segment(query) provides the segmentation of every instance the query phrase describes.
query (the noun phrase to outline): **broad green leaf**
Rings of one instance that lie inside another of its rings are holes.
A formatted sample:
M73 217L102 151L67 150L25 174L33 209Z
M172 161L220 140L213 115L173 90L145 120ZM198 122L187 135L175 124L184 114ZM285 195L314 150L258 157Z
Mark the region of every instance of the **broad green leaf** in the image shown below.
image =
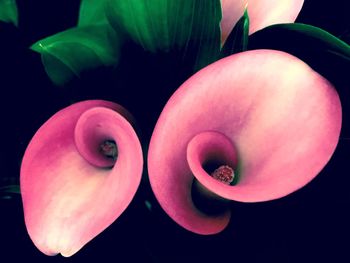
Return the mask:
M16 0L0 0L0 21L2 21L8 23L12 23L16 26L18 26L18 12L17 7Z
M177 8L176 1L160 0L131 0L127 1L109 0L107 3L107 17L116 30L123 30L127 32L135 42L143 46L146 50L155 51L158 49L167 49L171 46L172 36L169 32L171 31L171 23L169 24L170 17L168 15L168 11L172 5ZM178 10L173 8L173 14L172 18L176 19L178 14Z
M220 23L222 16L221 9L221 5L220 1L214 1L206 2L205 6L203 2L197 1L198 6L195 7L194 18L195 23L193 25L192 31L189 36L189 47L193 50L196 57L194 64L194 70L196 71L212 63L217 60L219 55L221 43L221 34Z
M114 65L118 62L120 49L124 38L116 35L114 31L106 24L100 25L93 25L82 27L73 28L48 37L37 42L31 46L31 49L41 54L43 63L46 71L51 80L57 85L64 85L75 76L79 77L81 72L103 66L109 66Z
M80 8L79 13L78 26L97 25L95 24L103 23L107 23L107 21L105 13L106 0L81 0Z
M196 59L194 63L194 72L212 63L217 60L220 52L221 42L221 32L220 23L222 18L221 5L221 1L212 0L212 1L207 0L206 2L196 1L196 5L193 11L194 16L192 30L188 36L191 49L194 50L193 53L196 54ZM186 22L183 22L185 26Z
M326 31L314 26L303 24L295 23L293 24L281 24L270 26L259 31L250 36L249 41L249 49L274 49L287 52L299 58L308 64L318 72L334 83L347 82L350 83L348 75L350 66L350 45Z
M243 15L240 19L236 24L235 26L229 35L221 51L221 57L225 57L239 52L246 51L248 47L249 27L249 18L247 9L246 8Z
M148 51L153 52L161 51L166 52L177 50L181 50L186 57L189 51L197 68L202 67L215 60L217 54L220 49L220 34L221 6L219 0L133 0L126 1L114 0L107 0L107 18L116 31L124 31L138 44Z

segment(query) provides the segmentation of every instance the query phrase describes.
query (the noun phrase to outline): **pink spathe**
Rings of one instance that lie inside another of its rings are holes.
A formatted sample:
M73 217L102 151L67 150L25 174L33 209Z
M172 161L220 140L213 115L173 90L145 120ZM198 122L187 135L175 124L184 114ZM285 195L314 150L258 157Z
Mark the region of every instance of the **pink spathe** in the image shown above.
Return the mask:
M106 228L121 215L131 201L139 185L141 177L143 164L142 150L137 136L129 122L130 116L125 109L114 103L98 100L92 100L74 104L58 112L45 123L37 132L32 139L25 153L22 164L20 181L26 227L32 240L39 250L48 255L54 255L60 253L64 256L71 256ZM103 156L98 147L105 140L115 141L118 149L118 156L115 163Z
M222 8L222 19L221 23L222 33L222 42L226 42L225 41L236 23L243 14L247 5L250 22L250 26L249 30L250 34L270 25L281 23L291 23L295 21L303 5L304 0L221 0Z
M282 197L302 187L313 179L329 161L337 145L341 127L341 105L337 92L329 82L296 57L283 52L270 50L256 50L236 54L213 63L194 75L183 84L168 101L160 116L151 139L148 156L148 167L151 186L160 204L172 219L185 228L198 234L212 234L222 231L229 222L231 212L227 211L220 215L211 216L198 210L192 201L191 188L195 178L203 186L211 192L225 199L247 202L265 201ZM203 164L213 158L233 168L238 181L234 186L226 185L213 179L203 168Z

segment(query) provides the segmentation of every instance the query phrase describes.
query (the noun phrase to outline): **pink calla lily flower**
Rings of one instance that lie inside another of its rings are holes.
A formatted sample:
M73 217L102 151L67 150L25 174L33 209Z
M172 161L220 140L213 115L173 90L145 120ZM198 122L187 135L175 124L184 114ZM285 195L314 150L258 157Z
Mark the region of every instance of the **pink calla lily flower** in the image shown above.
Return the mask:
M295 21L303 5L304 0L221 0L222 8L222 19L221 23L222 35L222 42L226 42L225 41L236 23L242 15L246 6L247 6L250 20L249 34L251 34L267 26L280 23L291 23Z
M204 212L193 203L192 184L198 184L207 195L217 199L253 202L272 200L285 196L302 187L309 182L320 172L330 159L338 143L342 121L341 105L337 92L329 82L296 57L283 52L271 50L256 50L236 54L213 63L195 74L182 85L169 100L159 118L151 139L148 155L148 168L151 186L161 206L171 218L184 228L199 234L213 234L222 231L230 221L230 209L225 210L215 216ZM215 164L217 169L207 170L207 164Z
M130 203L140 183L143 165L142 150L137 136L129 121L131 116L125 109L115 103L97 100L76 103L58 112L45 123L37 132L32 139L25 152L22 164L20 181L26 227L32 240L39 250L48 255L54 255L60 253L64 256L70 256L75 253L117 219Z

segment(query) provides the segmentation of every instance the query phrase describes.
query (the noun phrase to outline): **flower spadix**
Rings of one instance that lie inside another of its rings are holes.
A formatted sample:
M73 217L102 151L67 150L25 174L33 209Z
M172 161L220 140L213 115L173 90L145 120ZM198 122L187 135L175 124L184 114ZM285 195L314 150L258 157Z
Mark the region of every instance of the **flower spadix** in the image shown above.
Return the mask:
M211 214L200 208L194 202L193 189L212 199L233 200L247 202L254 202L270 200L282 197L300 188L312 180L330 160L338 142L341 126L341 104L337 93L333 86L324 78L299 59L284 52L269 50L256 50L236 54L218 61L201 70L186 81L169 100L159 118L151 139L148 156L148 167L151 186L160 204L172 219L185 228L198 234L211 234L219 232L228 224L230 217L230 209L224 209L219 213Z
M139 185L141 177L143 162L142 152L139 140L130 122L131 117L129 113L119 105L111 102L95 100L76 103L60 111L50 118L36 133L29 144L23 158L20 181L26 227L32 240L39 250L48 255L54 255L60 253L64 256L72 255L111 224L127 207L131 201Z

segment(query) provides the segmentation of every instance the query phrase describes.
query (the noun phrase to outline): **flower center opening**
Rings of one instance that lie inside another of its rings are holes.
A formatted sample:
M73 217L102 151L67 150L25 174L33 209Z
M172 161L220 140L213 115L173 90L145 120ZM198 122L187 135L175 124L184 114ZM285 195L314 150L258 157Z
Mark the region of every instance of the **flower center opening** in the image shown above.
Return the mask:
M230 205L230 200L225 199L218 195L208 189L203 185L195 178L192 185L192 199L195 206L202 212L209 215L219 215L226 212ZM215 156L210 155L207 160L202 163L202 167L207 174L216 180L226 185L233 185L236 183L234 170L231 163L230 164L221 156L215 153Z
M233 182L234 178L234 171L230 166L226 165L223 165L218 168L214 170L211 174L212 177L217 180L227 185L229 185Z
M197 180L195 179L192 184L191 194L193 203L197 209L206 214L211 215L219 215L227 211L228 207L229 209L230 200L225 199L217 195L206 188Z
M221 133L214 131L205 131L193 137L188 144L187 149L187 159L190 170L194 178L192 185L192 200L194 205L202 212L207 214L216 215L226 213L230 206L230 202L231 201L220 195L222 191L227 191L227 187L232 187L237 184L239 175L238 155L237 150L231 139Z
M112 160L114 161L117 159L118 155L118 150L116 142L112 140L104 140L99 146L99 150L101 154L107 158Z
M236 178L234 169L229 165L224 162L212 161L208 161L203 164L203 168L208 174L209 175L218 181L226 185L234 185L236 182Z

